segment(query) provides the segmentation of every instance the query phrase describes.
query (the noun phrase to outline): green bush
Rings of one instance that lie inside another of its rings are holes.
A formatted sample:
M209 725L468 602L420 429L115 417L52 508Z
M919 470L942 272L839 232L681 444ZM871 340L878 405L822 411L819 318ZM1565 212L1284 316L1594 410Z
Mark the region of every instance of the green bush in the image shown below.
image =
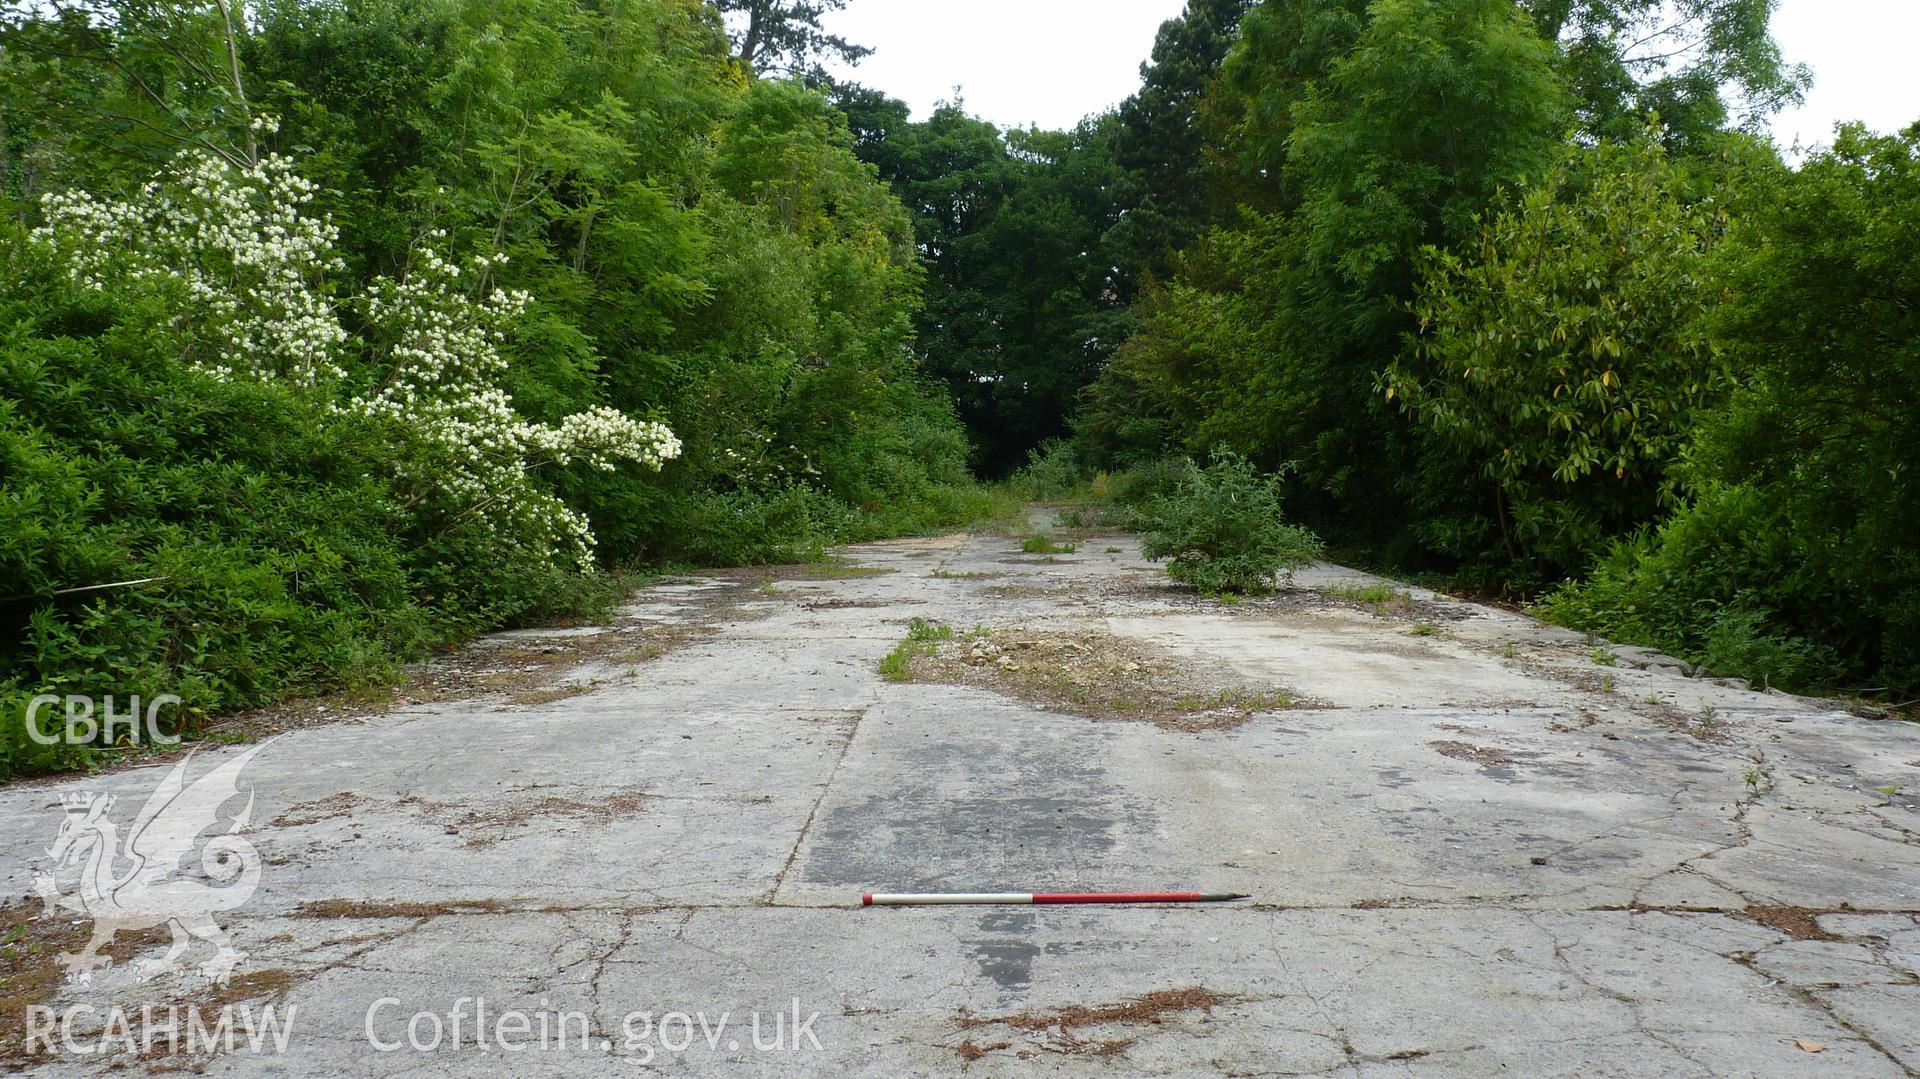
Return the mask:
M380 678L445 635L410 586L401 517L382 479L381 439L323 419L317 406L282 388L247 381L220 382L182 370L158 313L75 295L42 273L19 272L17 249L0 318L0 467L8 496L0 500L0 596L21 597L0 603L0 679L28 692L181 697L186 708L206 711L255 705L290 691ZM9 722L0 773L73 764L85 754L52 757L15 740L22 728ZM150 578L151 583L79 592L66 591Z
M655 549L656 555L675 562L722 566L795 563L819 560L851 520L852 512L845 504L808 486L797 485L768 491L735 491L722 494L693 494L674 499L662 524L672 528Z
M1024 511L1024 501L1006 486L988 486L968 481L932 485L921 490L913 498L890 502L858 511L841 532L841 542L860 542L891 537L933 533L990 521L1013 519Z
M1169 560L1168 573L1209 593L1253 593L1271 591L1280 574L1319 559L1323 550L1320 540L1306 529L1282 521L1280 477L1262 473L1246 459L1229 452L1217 450L1206 468L1196 470L1178 484L1175 494L1154 504L1143 550L1150 560Z
M1092 481L1091 492L1100 505L1096 521L1097 525L1139 531L1151 526L1151 509L1157 502L1174 494L1180 486L1194 471L1192 462L1188 458L1167 457L1123 470L1098 476Z
M1108 475L1104 485L1107 496L1112 503L1124 507L1144 508L1173 493L1194 474L1194 465L1190 459L1182 457L1167 457Z
M145 301L78 291L14 234L0 234L0 587L0 776L85 765L91 751L33 746L15 714L25 698L41 693L182 698L169 721L266 703L288 695L378 684L413 660L468 633L605 604L610 581L554 571L545 559L474 524L452 525L411 514L391 487L399 441L373 421L344 418L295 388L247 379L217 380L184 368L165 313Z
M1703 267L1723 223L1711 206L1687 202L1682 178L1650 131L1638 144L1567 147L1554 170L1481 222L1478 236L1447 250L1428 247L1421 258L1415 305L1421 329L1380 378L1386 395L1418 423L1428 450L1416 475L1421 520L1411 531L1428 548L1460 559L1478 576L1521 591L1585 568L1608 544L1677 506L1683 494L1676 468L1701 412L1723 397L1730 379L1699 323L1718 291Z
M1067 440L1053 439L1045 442L1031 452L1028 464L1014 476L1014 486L1028 497L1043 501L1070 498L1079 490L1086 477L1086 470L1073 444Z
M1550 620L1618 641L1654 647L1722 673L1791 691L1833 684L1844 666L1832 645L1809 635L1826 612L1845 603L1809 564L1805 548L1782 518L1779 507L1751 487L1711 489L1698 503L1679 512L1658 529L1615 545L1586 581L1565 586L1544 600L1538 610Z
M1709 327L1743 381L1725 405L1702 421L1690 465L1708 492L1650 535L1615 549L1586 584L1567 587L1545 606L1552 617L1624 639L1654 644L1722 671L1789 688L1879 689L1909 697L1920 684L1920 474L1912 465L1920 434L1920 308L1897 297L1920 280L1920 128L1885 138L1843 126L1831 151L1815 155L1755 198L1722 249L1726 297Z

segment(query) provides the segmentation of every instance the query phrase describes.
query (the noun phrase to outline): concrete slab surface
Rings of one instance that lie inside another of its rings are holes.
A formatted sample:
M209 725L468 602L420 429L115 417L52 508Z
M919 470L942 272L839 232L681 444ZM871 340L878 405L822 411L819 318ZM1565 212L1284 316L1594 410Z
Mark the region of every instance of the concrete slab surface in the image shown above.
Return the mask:
M824 568L665 581L644 589L600 632L526 630L485 640L473 654L504 664L528 649L578 651L534 689L403 708L284 733L245 763L258 886L215 918L246 957L223 988L199 970L216 947L194 937L175 971L147 972L169 950L164 928L133 938L117 962L45 993L41 1051L7 1059L42 1075L191 1070L212 1075L733 1075L1920 1076L1920 726L1850 714L1843 706L1687 675L1684 663L1431 593L1328 565L1303 572L1281 596L1227 605L1175 589L1127 536L1085 535L1074 554L1036 557L1002 534L865 544ZM1272 687L1285 702L1213 729L1179 730L1122 715L1074 715L991 683L887 682L877 668L916 620L1007 634L1099 633L1153 651L1212 685ZM34 906L72 794L112 792L120 842L176 761L0 790L0 889ZM1143 890L1245 891L1233 906L861 908L863 891ZM274 1006L285 1044L179 1044L154 1026L227 1015L242 1032ZM123 846L94 898L47 917L85 924L138 869ZM187 782L253 747L203 748L185 763ZM220 871L190 858L181 878L214 888ZM80 866L48 878L71 895Z

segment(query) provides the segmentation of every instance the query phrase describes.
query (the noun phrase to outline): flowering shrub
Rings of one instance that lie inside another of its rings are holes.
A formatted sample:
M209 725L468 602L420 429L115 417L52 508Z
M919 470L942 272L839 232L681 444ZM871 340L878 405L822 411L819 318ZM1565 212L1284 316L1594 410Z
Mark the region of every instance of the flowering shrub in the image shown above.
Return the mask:
M174 324L201 347L187 361L215 378L234 375L232 364L257 377L289 379L304 385L345 374L332 361L347 339L323 290L324 275L344 267L331 253L338 231L327 221L302 214L315 191L286 158L271 155L246 172L203 150L181 155L171 176L150 180L133 201L100 200L81 190L46 195L42 204L49 223L32 235L59 248L75 281L98 291L132 284L172 292Z
M96 292L129 287L159 293L190 350L185 361L208 377L286 382L321 395L332 415L379 420L403 446L394 478L404 504L445 529L475 526L547 563L593 570L590 523L534 479L537 469L579 462L606 472L629 460L657 470L681 451L669 428L597 406L547 426L522 419L499 384L507 365L500 351L506 326L531 302L527 294L484 287L496 259L474 258L471 292L462 286L462 268L427 245L416 249L409 272L399 279L380 277L346 304L359 308L364 328L355 336L343 327L326 278L343 267L331 250L337 234L331 223L303 211L314 191L285 158L271 156L244 168L201 150L180 156L172 173L146 184L134 201L102 200L80 191L48 196L42 203L49 223L33 235L57 249L72 280Z

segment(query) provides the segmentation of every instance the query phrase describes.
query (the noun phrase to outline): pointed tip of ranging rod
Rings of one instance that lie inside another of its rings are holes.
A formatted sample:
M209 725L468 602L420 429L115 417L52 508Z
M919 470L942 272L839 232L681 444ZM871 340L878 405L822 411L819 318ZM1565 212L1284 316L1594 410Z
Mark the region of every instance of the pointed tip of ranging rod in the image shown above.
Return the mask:
M1242 893L1206 893L1201 896L1201 902L1223 902L1251 898L1250 894Z

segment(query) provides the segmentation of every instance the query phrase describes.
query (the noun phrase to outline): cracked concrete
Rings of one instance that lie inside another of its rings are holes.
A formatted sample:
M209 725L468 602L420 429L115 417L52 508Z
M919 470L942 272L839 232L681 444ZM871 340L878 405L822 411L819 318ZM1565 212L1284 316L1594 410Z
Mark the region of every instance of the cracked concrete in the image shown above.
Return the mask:
M1300 573L1294 593L1229 608L1171 588L1129 537L1096 537L1072 554L1034 560L1009 537L981 535L873 543L843 553L885 574L791 573L770 590L739 573L643 589L605 633L522 631L481 648L580 648L550 678L571 695L484 696L292 731L263 749L246 772L264 875L248 903L222 917L272 1002L296 1010L287 1052L11 1057L48 1074L189 1066L216 1075L946 1074L1916 1076L1920 1058L1920 726L1848 715L1839 705L1688 677L1684 664L1421 590L1378 611L1325 594L1375 579L1330 565ZM981 686L885 683L875 668L915 619L1111 632L1165 650L1240 684L1285 686L1320 705L1259 714L1237 729L1192 732L1049 713ZM165 766L0 791L5 893L28 897L71 791L115 791L129 821ZM1230 908L859 908L861 891L1152 889L1247 891L1255 899ZM476 996L490 1013L580 1014L586 1033L576 1043L512 1053L465 1043L382 1052L368 1039L403 1040L414 1011L449 1017ZM166 1005L205 999L206 987L180 975L140 983L125 963L58 991L50 1006ZM699 624L640 667L622 662L610 635ZM756 1052L749 1030L767 1037L777 1015L792 1046ZM1093 1015L1088 1024L1007 1023L1005 1016ZM189 764L194 771L241 750L210 748ZM98 1011L74 1027L83 1041L102 1026ZM1191 997L1208 1007L1145 1008Z

